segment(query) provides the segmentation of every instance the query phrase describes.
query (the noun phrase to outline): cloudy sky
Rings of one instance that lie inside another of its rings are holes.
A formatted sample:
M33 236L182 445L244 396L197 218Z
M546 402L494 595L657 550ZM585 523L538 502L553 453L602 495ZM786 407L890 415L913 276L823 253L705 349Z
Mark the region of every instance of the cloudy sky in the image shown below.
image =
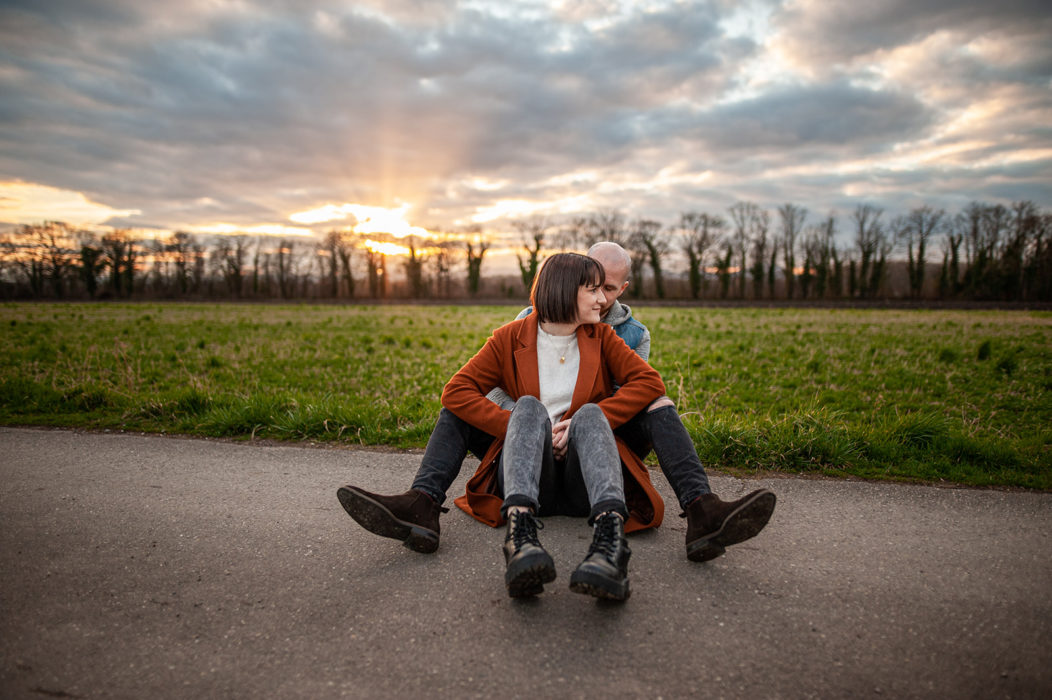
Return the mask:
M23 0L0 2L0 222L23 223L50 219L161 230L299 232L351 225L389 209L409 224L432 229L477 226L500 232L515 218L615 210L672 224L684 210L722 213L740 199L772 208L788 201L804 206L816 217L870 202L894 214L925 203L955 211L972 200L1007 203L1024 198L1052 207L1052 10L1046 0L858 0L654 1L366 0L339 3L286 0Z

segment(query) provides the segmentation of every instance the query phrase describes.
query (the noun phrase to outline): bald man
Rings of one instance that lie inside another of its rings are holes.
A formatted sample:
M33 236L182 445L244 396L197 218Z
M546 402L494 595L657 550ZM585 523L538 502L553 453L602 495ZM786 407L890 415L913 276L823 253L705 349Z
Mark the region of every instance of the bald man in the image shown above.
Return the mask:
M642 459L653 449L662 470L673 489L687 519L686 548L688 560L706 561L724 554L725 548L756 536L769 521L777 501L773 491L758 489L735 501L725 502L711 492L706 473L672 400L665 395L614 432ZM397 496L382 496L351 485L338 489L338 498L351 517L372 533L400 540L412 550L427 553L436 551L439 544L439 518L448 488L457 477L468 450L480 459L495 438L473 427L443 407L410 490ZM651 338L647 327L633 317L630 307L618 301L630 284L631 259L625 250L613 241L593 244L587 253L604 267L606 279L603 288L605 299L600 318L645 361L649 361ZM501 389L492 390L488 398L509 411L516 402ZM527 306L516 318L523 318L533 310Z

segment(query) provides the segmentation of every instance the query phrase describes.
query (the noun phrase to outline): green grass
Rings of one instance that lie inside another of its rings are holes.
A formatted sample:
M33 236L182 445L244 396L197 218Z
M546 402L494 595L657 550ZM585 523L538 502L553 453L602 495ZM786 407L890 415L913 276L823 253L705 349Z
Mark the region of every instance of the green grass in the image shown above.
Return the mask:
M1052 489L1052 313L1026 312L659 308L636 309L653 334L652 363L662 374L705 463L734 473L758 470ZM513 317L519 307L480 307L46 304L0 305L0 327L4 351L0 360L0 423L108 428L218 436L326 440L352 444L423 447L432 428L443 383L483 344L491 329Z

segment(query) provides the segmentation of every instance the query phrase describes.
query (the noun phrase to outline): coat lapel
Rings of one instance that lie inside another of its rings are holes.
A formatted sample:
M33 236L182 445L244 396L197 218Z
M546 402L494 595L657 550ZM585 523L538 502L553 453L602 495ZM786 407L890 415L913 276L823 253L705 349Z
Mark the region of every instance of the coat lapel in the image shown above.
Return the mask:
M571 402L571 406L567 413L570 415L592 399L593 392L600 366L600 343L593 326L589 325L582 325L577 328L577 339L580 357L580 362L578 374Z
M537 353L537 338L538 318L535 311L520 326L516 339L516 349L514 350L516 379L520 391L518 396L529 395L539 398L540 394Z

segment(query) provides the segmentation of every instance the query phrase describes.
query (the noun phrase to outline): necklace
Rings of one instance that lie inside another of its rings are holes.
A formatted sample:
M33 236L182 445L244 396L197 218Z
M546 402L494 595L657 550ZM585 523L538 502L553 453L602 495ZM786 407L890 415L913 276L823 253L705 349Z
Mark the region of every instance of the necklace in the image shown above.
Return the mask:
M546 333L549 342L560 356L559 360L561 364L565 364L567 354L576 337L576 333L571 333L567 338L560 348L560 344L555 341L555 336Z

